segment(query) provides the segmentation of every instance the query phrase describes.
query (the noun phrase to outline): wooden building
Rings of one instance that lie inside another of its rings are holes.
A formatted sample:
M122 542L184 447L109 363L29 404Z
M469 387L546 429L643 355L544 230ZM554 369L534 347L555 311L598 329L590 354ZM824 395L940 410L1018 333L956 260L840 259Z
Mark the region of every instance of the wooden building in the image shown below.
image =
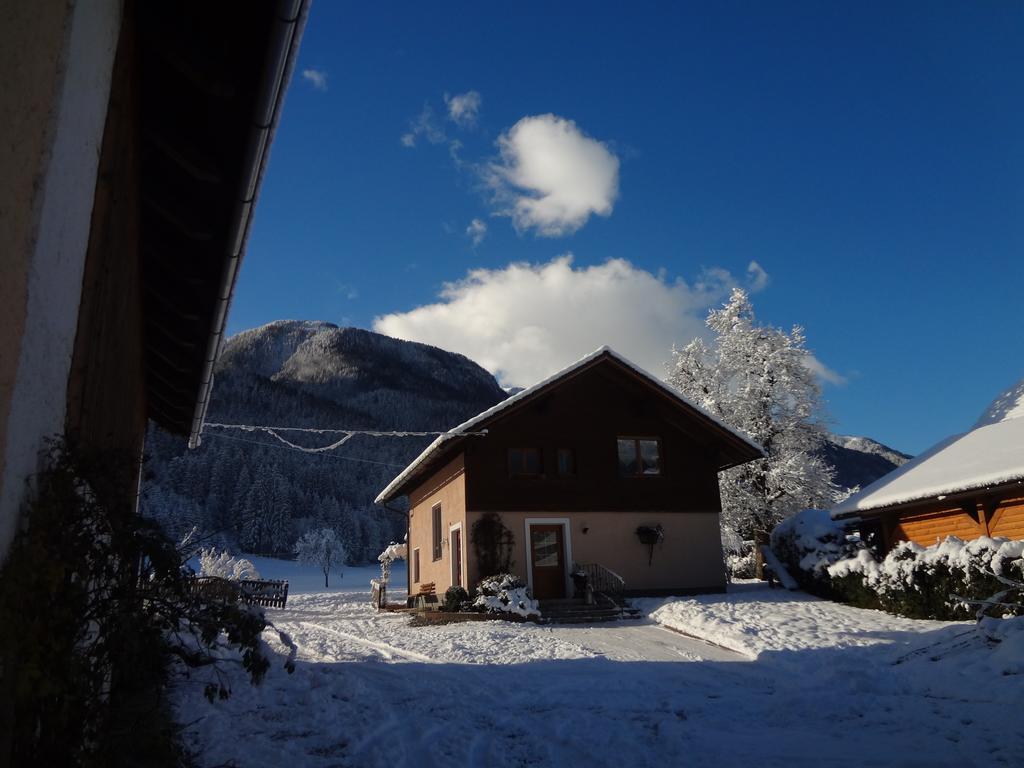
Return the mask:
M623 579L626 594L678 594L724 590L725 579L720 538L719 471L763 456L760 448L613 351L605 347L538 384L515 395L439 437L379 494L378 504L403 496L409 497L408 538L410 595L429 582L442 594L450 585L474 586L482 576L474 548L473 527L485 515L494 512L511 535L511 570L525 580L539 599L571 597L573 565L599 566Z
M130 481L109 504L128 514L135 511L144 436L149 420L196 444L211 387L213 370L260 183L306 17L307 0L209 3L189 0L42 0L4 3L0 23L0 225L0 565L8 559L37 475L47 469L47 441L63 438L68 446L102 454ZM64 749L65 734L21 708L22 691L8 678L22 659L0 657L0 766L14 764L15 733ZM80 639L85 631L60 612L49 633L60 642ZM46 673L32 686L46 692ZM56 692L73 689L58 677ZM65 702L70 713L81 703Z
M866 541L874 543L880 552L885 552L901 541L912 541L928 547L951 535L968 541L982 536L1024 539L1024 386L1019 385L1010 393L999 397L972 431L946 439L844 501L832 510L832 517L849 521L860 530Z
M64 436L75 442L139 462L148 419L196 443L212 383L212 373L263 170L306 17L306 0L223 3L115 0L45 0L5 4L0 27L0 66L6 77L0 93L0 392L0 564L9 550L34 476L43 468L46 439Z

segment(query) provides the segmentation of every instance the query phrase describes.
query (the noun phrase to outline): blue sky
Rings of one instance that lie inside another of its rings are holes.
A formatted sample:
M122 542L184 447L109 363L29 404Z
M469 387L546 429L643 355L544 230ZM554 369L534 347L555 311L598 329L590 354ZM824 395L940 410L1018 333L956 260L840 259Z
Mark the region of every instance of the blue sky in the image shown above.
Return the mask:
M606 341L651 369L698 331L704 314L735 284L749 288L760 320L778 326L803 325L816 358L832 372L823 389L835 431L869 436L916 453L948 434L968 428L993 396L1024 376L1024 265L1024 103L1022 96L1024 5L1017 3L804 3L518 4L514 13L495 3L331 3L314 3L267 172L229 323L231 333L280 318L319 319L388 331L467 353L512 384L571 361ZM550 157L565 165L547 178Z

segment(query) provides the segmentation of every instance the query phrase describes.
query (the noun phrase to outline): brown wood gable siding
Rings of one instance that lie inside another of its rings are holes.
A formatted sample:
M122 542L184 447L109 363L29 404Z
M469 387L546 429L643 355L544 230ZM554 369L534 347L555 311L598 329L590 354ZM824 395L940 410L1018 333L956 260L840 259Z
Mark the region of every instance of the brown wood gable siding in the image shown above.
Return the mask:
M465 442L467 497L467 508L476 511L627 510L720 511L720 501L717 474L718 438L694 417L692 421L634 379L615 370L603 367L591 369L487 426L489 435ZM657 477L619 477L616 439L621 436L647 436L660 438L663 474ZM533 445L542 449L543 474L539 477L509 478L507 449ZM574 450L576 474L561 477L557 471L557 452L561 447Z
M994 537L1003 537L1018 540L1024 540L1024 497L1015 497L1000 501L995 507L989 521L990 535Z
M930 546L952 535L967 541L983 536L1024 539L1024 500L1019 491L1000 494L951 500L924 502L899 510L880 511L872 516L880 516L883 521L886 548L890 549L900 541L912 541L923 546Z

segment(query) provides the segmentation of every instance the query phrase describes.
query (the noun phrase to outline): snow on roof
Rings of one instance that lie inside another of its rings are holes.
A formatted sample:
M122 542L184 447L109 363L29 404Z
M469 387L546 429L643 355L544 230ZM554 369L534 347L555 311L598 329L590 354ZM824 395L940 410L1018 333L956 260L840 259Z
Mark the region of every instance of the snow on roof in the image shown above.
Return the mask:
M1017 417L978 427L969 432L948 438L845 500L831 510L833 517L976 489L1024 479L1024 418Z
M644 377L677 400L693 409L758 452L763 453L761 446L739 431L727 425L718 418L692 402L666 383L622 356L607 346L603 346L545 379L513 395L439 436L377 495L374 503L382 503L426 462L436 454L447 442L465 435L482 422L526 398L559 379L579 369L603 355L614 359Z
M977 427L1017 418L1024 417L1024 378L1013 386L998 396L985 410L975 425Z

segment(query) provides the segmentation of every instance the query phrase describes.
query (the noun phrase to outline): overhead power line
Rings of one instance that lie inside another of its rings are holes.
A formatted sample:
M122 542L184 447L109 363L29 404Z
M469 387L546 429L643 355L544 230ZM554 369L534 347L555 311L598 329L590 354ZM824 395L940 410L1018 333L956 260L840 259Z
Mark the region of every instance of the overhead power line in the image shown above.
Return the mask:
M449 433L437 431L394 431L293 427L214 423L205 423L204 428L232 429L250 433L261 432L271 435L286 447L308 453L317 454L333 451L355 436L386 437L417 437L438 436ZM282 436L279 432L294 432L327 435L342 435L341 438L325 446L311 447L299 445ZM459 435L474 436L483 436L488 433L484 430L477 432L460 432Z

